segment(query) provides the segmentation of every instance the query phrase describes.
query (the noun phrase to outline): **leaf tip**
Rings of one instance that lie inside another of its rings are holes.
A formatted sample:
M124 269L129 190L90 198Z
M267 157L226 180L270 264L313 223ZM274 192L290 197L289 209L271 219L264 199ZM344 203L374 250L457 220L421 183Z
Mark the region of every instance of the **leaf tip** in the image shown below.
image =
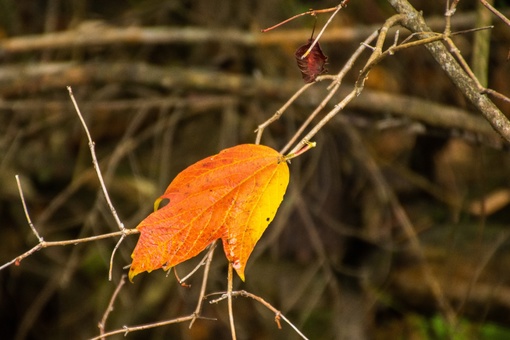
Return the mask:
M128 272L128 277L130 282L133 283L133 279L135 275L136 277L136 273L134 273L134 270L130 269L129 274Z
M241 264L240 260L237 260L232 263L232 266L236 271L238 275L243 282L245 282L245 278L244 271L245 266Z

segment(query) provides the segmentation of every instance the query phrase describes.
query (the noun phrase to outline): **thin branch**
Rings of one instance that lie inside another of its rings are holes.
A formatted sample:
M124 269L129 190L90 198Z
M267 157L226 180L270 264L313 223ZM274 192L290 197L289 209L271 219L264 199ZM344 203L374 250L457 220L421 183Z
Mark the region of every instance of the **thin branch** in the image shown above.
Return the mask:
M193 314L196 317L192 319L190 323L189 328L191 328L195 321L201 313L203 303L205 299L205 294L210 268L214 253L214 251L217 246L218 240L212 243L210 248L207 254L205 264L203 277L197 305Z
M336 9L332 14L317 36L312 43L308 49L301 57L301 59L303 59L307 57L322 36L325 31L325 30L332 20L336 15L342 7L342 5L338 5Z
M304 85L296 92L291 97L273 116L258 126L258 128L254 131L257 133L256 137L255 144L260 144L261 139L264 129L272 123L280 118L283 113L287 110L294 101L310 87L315 83L308 83Z
M389 28L402 20L403 16L399 15L395 15L387 20L379 32L379 37L377 41L376 46L361 73L354 89L323 118L319 121L301 141L290 151L290 155L297 153L308 144L318 131L325 125L339 112L345 108L345 106L360 94L363 88L363 84L371 68L377 63L382 52L382 48ZM362 44L360 48L367 46L367 44Z
M120 281L117 286L113 294L105 311L101 320L98 325L98 327L100 331L100 335L104 335L105 333L105 327L107 319L109 315L113 309L113 305L121 289L125 283L126 279L126 274L122 275Z
M230 295L234 297L238 296L247 297L255 300L270 310L275 314L275 322L280 330L281 328L280 319L283 319L288 325L292 327L297 334L303 339L308 340L308 338L291 322L278 310L269 303L262 298L258 296L244 290L238 291L232 291ZM222 294L219 298L210 301L211 304L216 303L228 298L229 294L223 293L213 293L208 296Z
M510 98L492 89L487 88L482 91L482 92L490 95L496 98L506 102L510 103Z
M75 239L70 240L56 241L44 241L40 242L35 246L29 250L10 261L0 266L0 270L1 270L13 264L19 265L21 261L41 249L46 248L58 246L76 245L77 244L90 242L104 239L126 235L126 236L139 233L138 229L124 229L123 231L119 231L95 236Z
M81 122L87 137L90 151L92 157L92 161L104 195L107 204L116 222L118 227L122 232L125 228L118 215L112 203L105 185L103 178L97 159L95 152L95 145L91 137L90 133L73 94L71 86L67 86L67 88L77 114Z
M119 229L123 233L113 250L110 258L109 275L109 280L112 281L113 262L114 256L118 248L126 236L124 224L121 221L111 200L105 184L97 158L95 151L95 144L92 139L86 123L82 115L78 105L74 96L72 90L71 86L67 86L67 88L77 114L81 122L87 137L93 164L103 193L107 204L114 218Z
M211 256L211 252L213 252L215 247L216 247L216 242L213 242L209 248L207 252L200 262L196 265L194 269L189 272L184 278L180 279L178 279L178 283L181 285L185 285L185 281L187 280L197 271L205 264L207 263Z
M262 29L261 32L264 33L275 29L293 20L302 16L308 15L315 16L318 14L327 13L335 11L339 11L337 7L341 7L341 5L335 7L319 10L312 10L298 14L279 23L268 28Z
M439 65L468 100L480 111L493 127L506 141L510 143L510 121L490 99L481 93L474 82L463 70L445 46L440 42L436 42L424 45ZM412 32L422 32L427 35L432 33L420 13L406 0L387 0L397 12L405 15L405 19L401 23Z
M119 334L124 334L125 337L131 332L139 331L144 330L155 328L167 325L185 322L194 319L198 318L199 319L215 321L215 319L198 316L192 314L187 316L176 318L169 320L147 324L136 326L124 326L123 328L108 332L99 336L88 339L91 340L101 340L104 338Z
M306 144L300 149L294 153L290 153L290 154L284 156L283 159L285 161L290 162L290 160L303 154L311 149L316 147L316 142L306 142Z
M232 300L233 276L233 265L230 261L228 267L228 274L227 293L228 305L229 321L232 339L233 340L237 340L235 328Z
M131 332L149 329L182 322L190 321L189 329L197 319L210 320L216 320L214 319L200 316L205 294L208 279L208 275L210 271L210 267L215 249L217 245L217 241L213 243L207 253L205 260L204 275L202 281L198 302L194 312L191 315L173 319L160 322L153 323L137 326L125 326L121 329L119 329L105 333L101 333L101 335L90 339L91 340L102 340L107 337L124 333L124 336Z
M311 129L311 131L288 153L293 154L297 152L309 143L310 141L316 134L325 125L339 112L345 108L345 106L357 96L357 89L354 89L339 103L319 122Z
M510 26L510 20L504 15L495 8L489 3L485 0L480 0L481 3L494 14L500 19L507 25Z
M108 274L109 281L112 281L113 263L114 258L115 254L118 249L120 245L123 241L125 239L126 235L124 232L121 237L116 244L114 248L110 257L109 268L109 276ZM121 231L125 231L127 229L125 229Z
M287 143L280 153L285 153L296 141L299 137L311 123L319 113L327 104L340 87L342 81L344 77L352 68L357 59L361 56L362 52L365 51L367 44L371 43L377 36L379 32L374 31L356 50L351 56L340 71L334 78L334 80L328 88L329 92L324 98L321 102L316 108L307 118L304 123L300 126L298 130L293 136ZM318 77L317 80L319 81L327 78L323 77Z
M15 175L16 182L18 187L19 193L26 219L32 231L37 238L39 242L40 243L44 242L43 238L40 236L31 220L27 207L20 181L19 176L20 175ZM0 271L1 269L3 267L0 267Z

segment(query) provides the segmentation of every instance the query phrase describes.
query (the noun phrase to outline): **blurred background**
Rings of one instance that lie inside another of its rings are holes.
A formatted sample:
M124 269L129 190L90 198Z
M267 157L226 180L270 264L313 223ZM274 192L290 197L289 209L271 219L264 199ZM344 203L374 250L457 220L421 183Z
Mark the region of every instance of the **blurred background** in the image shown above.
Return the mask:
M306 10L336 6L332 1L170 1L2 0L0 16L0 264L6 263L37 244L23 213L14 175L19 173L32 220L45 241L69 240L118 230L99 188L84 133L64 86L71 85L94 140L99 161L113 203L126 227L133 228L152 210L153 203L180 170L202 158L239 143L254 143L256 127L274 114L303 84L293 52L309 38L315 21L307 15L264 35L260 30ZM268 228L248 262L245 284L236 278L235 289L246 289L271 303L311 339L510 339L510 159L506 145L462 96L422 46L397 53L373 69L361 96L315 137L318 147L291 162L291 186L273 223ZM99 335L98 324L129 260L138 236L130 236L122 243L114 259L113 282L108 281L109 260L117 239L41 250L19 264L0 271L0 339L81 339ZM179 286L173 276L160 270L137 277L123 287L105 326L109 330L189 315L195 309L202 275L200 271L190 279L191 289ZM353 1L334 18L321 42L330 75L337 73L363 40L395 12L384 0ZM190 330L186 322L129 334L128 339L229 339L227 306L225 301L215 305L205 303L202 314L218 321L198 320ZM251 299L234 299L235 324L239 339L298 339L296 334L286 323L278 330L273 313ZM262 143L280 150L327 93L328 82L320 82L308 90L263 134ZM495 18L489 41L488 86L508 96L510 28ZM443 31L445 1L411 1L435 31ZM477 0L461 1L452 22L453 31L477 27ZM220 247L215 254L206 292L225 291L227 263ZM319 117L333 107L351 87L369 54L365 52ZM453 38L468 63L475 61L473 32ZM176 267L181 278L199 262L200 256ZM495 1L496 8L509 15L509 2ZM494 101L507 116L510 112L508 102ZM318 15L319 28L330 16ZM400 29L401 40L409 33Z

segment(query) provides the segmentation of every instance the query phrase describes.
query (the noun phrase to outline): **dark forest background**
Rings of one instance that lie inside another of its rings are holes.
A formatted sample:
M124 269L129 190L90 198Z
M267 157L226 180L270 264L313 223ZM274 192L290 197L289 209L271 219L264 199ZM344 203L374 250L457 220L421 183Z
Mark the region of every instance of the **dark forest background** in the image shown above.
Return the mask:
M19 173L33 223L46 241L74 239L118 230L99 189L85 135L64 86L71 85L92 135L109 192L124 226L133 228L152 210L153 203L179 171L198 160L232 145L255 142L255 128L275 113L303 83L293 52L309 38L315 20L307 15L264 35L260 30L301 12L338 5L330 1L265 0L249 1L85 1L26 1L2 0L0 14L0 264L7 262L36 244L23 212L14 176ZM316 136L317 148L292 161L289 191L275 219L265 233L248 262L245 284L236 279L234 289L245 289L269 301L311 339L510 339L510 159L507 146L452 84L424 47L415 47L388 58L371 71L364 93ZM114 261L113 282L108 281L109 259L117 239L45 249L0 272L0 339L80 339L98 335L97 325L129 260L138 236L131 236L121 245ZM181 287L161 270L141 275L122 288L106 326L110 330L189 315L194 309L202 274L193 276L190 289ZM321 42L330 75L338 72L357 46L395 12L384 0L354 0L336 16ZM198 320L190 330L187 322L129 334L128 339L229 339L227 303L205 304L202 314L218 321ZM297 339L297 335L286 323L278 330L272 313L251 299L234 299L235 324L240 339ZM280 149L326 94L327 82L321 82L305 93L263 134L262 143ZM489 36L490 56L487 77L488 86L508 96L510 28L496 18ZM435 31L443 31L445 1L411 1ZM476 27L477 1L461 1L451 24L454 31ZM207 292L225 291L227 264L221 249L215 253ZM474 33L455 36L454 40L468 62L473 59ZM455 109L474 125L472 132L440 120ZM420 245L414 248L398 214L405 214ZM352 87L362 63L343 81L346 88ZM177 267L182 276L197 264L198 258ZM508 15L508 2L495 1L495 6ZM432 293L430 282L438 284L443 301ZM495 100L499 108L508 116L510 104ZM342 90L330 101L329 109L342 99ZM445 301L453 307L453 323L444 307ZM317 24L320 28L330 16L318 15Z

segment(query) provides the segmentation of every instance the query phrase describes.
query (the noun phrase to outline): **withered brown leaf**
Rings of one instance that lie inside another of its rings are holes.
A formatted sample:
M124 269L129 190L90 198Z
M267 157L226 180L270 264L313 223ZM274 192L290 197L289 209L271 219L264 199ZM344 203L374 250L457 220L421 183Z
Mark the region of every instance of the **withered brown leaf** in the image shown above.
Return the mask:
M307 43L301 46L297 49L295 53L295 57L305 83L310 83L314 81L318 76L327 72L327 70L324 66L326 63L328 58L324 55L318 41L314 46L308 55L304 59L302 57L310 47L315 39L309 39Z

